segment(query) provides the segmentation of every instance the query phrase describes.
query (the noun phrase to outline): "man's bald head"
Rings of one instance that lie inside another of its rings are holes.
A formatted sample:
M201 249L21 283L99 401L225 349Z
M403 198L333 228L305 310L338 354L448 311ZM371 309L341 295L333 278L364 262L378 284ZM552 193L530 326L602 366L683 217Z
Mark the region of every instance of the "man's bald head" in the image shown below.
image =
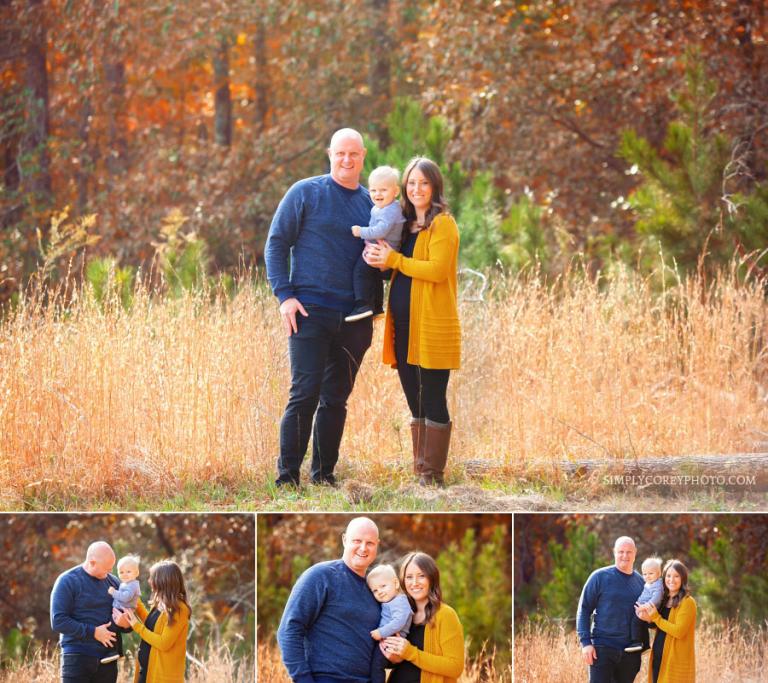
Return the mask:
M348 189L354 190L358 188L360 176L363 169L366 151L361 133L351 128L342 128L333 134L328 151L330 166L330 174L335 182Z
M631 537L623 536L618 538L615 542L613 552L614 550L615 565L619 570L626 574L632 574L636 553L636 546L634 541Z
M350 521L342 537L344 550L342 559L349 568L360 576L365 576L366 571L376 558L379 541L379 533L376 524L367 517L358 517Z
M341 128L333 133L329 146L329 150L334 148L340 142L345 139L351 139L356 141L362 147L364 147L364 143L362 135L356 130L352 128Z
M116 560L116 556L110 545L103 541L98 541L89 545L83 565L84 570L90 575L98 579L104 579L110 573L114 566Z

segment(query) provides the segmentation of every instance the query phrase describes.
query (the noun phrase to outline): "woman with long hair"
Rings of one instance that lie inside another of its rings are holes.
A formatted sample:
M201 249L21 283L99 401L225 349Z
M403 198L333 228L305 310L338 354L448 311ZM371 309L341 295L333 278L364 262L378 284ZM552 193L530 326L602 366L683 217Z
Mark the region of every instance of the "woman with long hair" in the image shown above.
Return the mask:
M658 610L652 602L636 607L636 612L639 617L656 625L657 631L652 648L651 661L648 670L648 683L695 683L695 628L697 607L688 587L688 569L681 561L673 559L666 563L663 572L664 591L661 604Z
M459 369L461 336L459 320L457 291L459 234L456 222L448 211L443 188L443 177L437 164L424 157L416 157L409 162L402 177L402 208L405 221L401 252L396 252L384 241L366 248L365 257L368 264L384 269L393 269L385 324L383 361L396 368L412 417L411 426L414 472L422 485L443 484L452 426L447 404L447 388L451 369Z
M155 563L150 569L149 582L151 593L149 611L139 599L135 613L131 610L126 610L132 627L142 639L138 653L134 683L184 683L187 638L191 612L183 577L180 567L174 561L166 560Z
M455 611L442 600L439 570L431 556L421 552L412 552L405 556L400 567L400 583L404 588L414 613L412 623L406 639L399 636L387 637L381 644L382 652L392 663L399 663L393 671L387 683L454 683L464 670L464 641L463 628Z

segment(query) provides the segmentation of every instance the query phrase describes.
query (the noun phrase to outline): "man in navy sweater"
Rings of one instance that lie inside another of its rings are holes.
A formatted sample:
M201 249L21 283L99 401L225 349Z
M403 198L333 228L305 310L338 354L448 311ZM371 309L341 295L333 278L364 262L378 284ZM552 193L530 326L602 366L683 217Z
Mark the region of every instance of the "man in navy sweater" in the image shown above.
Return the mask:
M330 173L301 180L291 187L281 201L271 223L264 254L267 274L271 286L280 303L279 310L288 337L291 383L288 403L281 422L277 485L298 485L300 467L308 446L310 432L313 436L311 479L318 484L335 484L334 472L345 422L347 400L352 391L357 372L372 339L372 319L349 322L343 320L354 307L353 270L365 244L351 233L351 225L366 225L372 204L368 191L359 184L366 150L359 132L346 128L334 133L329 147Z
M61 683L114 683L117 679L117 664L114 657L107 656L116 650L121 652L120 633L110 630L112 610L112 598L108 591L109 586L119 588L119 580L110 573L115 563L115 554L107 542L99 541L88 546L85 562L61 574L56 580L51 595L50 608L51 628L60 633L61 661ZM123 632L132 631L126 614L114 624ZM113 660L101 662L104 658Z
M632 623L637 619L633 605L644 588L644 580L633 568L636 555L636 547L633 539L625 536L617 539L613 551L616 564L593 571L581 592L576 619L577 632L581 643L583 660L589 667L589 683L632 683L641 667L641 651L632 647ZM642 630L645 649L648 645L648 632L646 624Z
M379 626L380 606L367 586L364 574L377 556L379 537L377 526L366 517L352 519L342 537L343 553L342 559L318 563L306 570L294 585L286 605L277 634L277 639L284 663L292 680L296 683L371 683L373 654L377 643L369 634ZM381 678L372 683L383 683L383 671L379 670Z

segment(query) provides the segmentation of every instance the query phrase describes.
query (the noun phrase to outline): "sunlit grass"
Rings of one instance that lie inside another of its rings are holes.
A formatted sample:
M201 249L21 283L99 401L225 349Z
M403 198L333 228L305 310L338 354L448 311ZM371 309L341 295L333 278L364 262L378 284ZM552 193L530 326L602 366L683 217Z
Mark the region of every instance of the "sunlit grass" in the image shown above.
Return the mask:
M185 679L186 683L209 683L213 681L220 683L253 683L255 679L254 674L254 663L252 659L234 660L226 647L217 647L208 652L204 658L196 657L188 661ZM9 668L0 670L0 683L59 683L60 660L58 650L52 653L41 648L21 662L11 662ZM134 672L135 657L130 654L118 663L118 683L131 683L134 679Z
M765 683L768 679L766 671L768 646L768 634L764 628L738 628L699 622L696 631L696 683ZM586 665L581 660L579 643L575 633L556 627L535 626L528 624L516 631L515 640L514 679L516 683L582 683L588 678ZM642 667L636 681L647 681L648 653L643 658Z
M272 509L277 498L293 496L271 487L278 450L278 426L287 398L289 372L286 342L278 319L276 301L264 288L244 283L234 300L224 303L199 294L172 301L138 291L128 312L115 301L99 307L84 291L72 297L30 295L0 323L0 508L47 509L138 506L205 507ZM530 487L513 481L532 471L541 472L563 460L600 459L609 462L636 457L749 451L766 426L765 353L766 305L759 284L742 286L726 275L706 286L695 278L659 297L639 278L624 274L599 287L592 279L574 272L550 288L529 277L500 282L485 303L462 303L463 368L452 375L448 396L455 427L447 478L452 485L478 482L472 467L482 467L481 486L501 495ZM378 324L350 403L339 469L343 476L385 490L382 500L410 494L408 413L394 371L380 363L382 325ZM414 492L417 509L452 509L448 501L428 501ZM551 485L561 487L556 467L552 467ZM310 488L298 497L323 499Z

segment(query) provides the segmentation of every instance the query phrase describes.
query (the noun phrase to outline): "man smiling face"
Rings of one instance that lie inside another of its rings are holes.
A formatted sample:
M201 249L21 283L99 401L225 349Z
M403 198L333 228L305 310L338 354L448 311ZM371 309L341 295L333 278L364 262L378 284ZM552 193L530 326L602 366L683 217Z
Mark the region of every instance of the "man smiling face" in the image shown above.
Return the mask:
M614 550L615 566L622 572L626 574L632 574L636 555L636 547L634 541L628 537L621 537L615 541Z
M370 519L362 517L351 521L342 537L344 550L342 558L347 567L360 576L365 576L366 571L376 558L379 540L378 528Z

